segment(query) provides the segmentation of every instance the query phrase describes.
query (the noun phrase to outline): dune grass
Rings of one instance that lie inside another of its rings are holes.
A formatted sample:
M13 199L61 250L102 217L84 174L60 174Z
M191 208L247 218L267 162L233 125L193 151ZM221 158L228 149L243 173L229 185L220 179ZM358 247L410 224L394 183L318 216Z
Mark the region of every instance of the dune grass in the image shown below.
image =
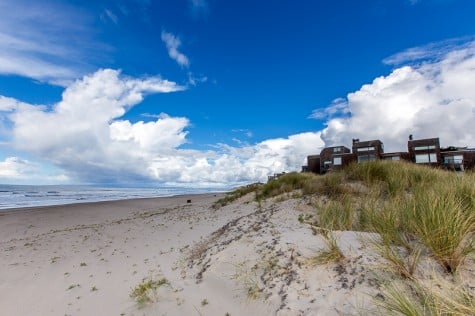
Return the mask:
M331 263L339 262L345 258L341 250L338 245L336 240L334 236L329 233L321 234L324 239L327 249L319 251L314 257L310 258L310 264L315 265Z
M130 297L134 299L139 305L144 305L151 302L156 298L157 294L157 289L161 286L165 285L169 285L169 281L165 278L160 278L162 279L157 280L151 277L147 279L145 279L132 290Z
M466 315L475 315L475 300L467 288L463 286L456 286L438 277L435 277L435 283L424 284L420 281L414 280L403 282L394 282L387 284L383 287L383 295L384 299L379 299L375 302L380 307L382 314L389 315L430 316L449 315L459 316Z
M298 190L303 196L310 195L322 197L316 205L317 213L313 224L330 230L355 230L379 233L384 244L403 246L410 250L410 240L417 240L430 250L432 254L448 272L454 273L463 262L469 253L473 252L473 234L475 230L475 173L471 172L460 174L405 162L374 161L362 164L352 164L343 170L329 173L323 176L306 173L289 173L262 185L253 185L235 190L216 204L223 205L253 191L257 201L280 195Z
M218 208L227 205L240 198L250 193L255 192L262 186L262 184L257 183L253 184L252 184L238 188L228 193L222 198L215 202L213 205L214 208Z
M379 237L375 243L375 249L387 263L386 269L403 282L385 288L385 300L379 303L385 314L404 315L458 315L475 314L475 303L471 291L454 281L449 285L425 286L417 280L416 271L422 254L431 256L449 274L456 276L457 271L467 258L474 255L475 211L475 172L457 173L404 162L374 161L361 164L352 164L343 170L329 173L323 176L306 173L289 173L258 187L253 191L257 201L277 196L293 196L291 192L298 190L300 196L311 196L316 212L300 218L301 224L310 225L315 234L330 235L332 230L352 230L377 233ZM340 260L342 255L334 239L327 238L328 249L321 252L311 260L315 263L333 262Z

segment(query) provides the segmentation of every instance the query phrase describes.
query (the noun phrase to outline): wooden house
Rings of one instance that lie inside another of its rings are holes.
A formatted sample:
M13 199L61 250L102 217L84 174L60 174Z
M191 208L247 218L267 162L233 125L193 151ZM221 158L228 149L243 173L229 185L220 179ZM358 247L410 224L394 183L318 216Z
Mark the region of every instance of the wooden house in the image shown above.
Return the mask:
M384 152L384 148L383 144L380 140L360 141L357 139L353 139L352 151L355 156L358 163L368 161L376 160L381 158L381 156Z
M425 164L440 165L441 161L441 154L439 138L433 138L413 140L411 135L408 142L408 150L409 156L412 162L419 164Z

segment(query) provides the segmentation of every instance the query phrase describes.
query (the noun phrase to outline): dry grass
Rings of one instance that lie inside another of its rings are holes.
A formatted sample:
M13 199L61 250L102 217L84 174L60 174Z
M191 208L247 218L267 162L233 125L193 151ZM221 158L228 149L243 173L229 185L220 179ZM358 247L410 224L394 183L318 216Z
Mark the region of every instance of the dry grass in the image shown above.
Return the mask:
M305 224L309 224L317 235L333 230L355 230L378 233L380 237L376 250L385 260L389 269L402 283L389 286L385 289L385 300L379 303L385 314L404 315L475 315L475 305L471 291L456 284L424 286L414 277L422 251L435 259L446 272L455 275L468 256L474 256L475 210L475 172L457 173L404 162L375 161L361 164L353 164L341 171L333 172L323 175L290 173L257 188L255 192L257 201L284 194L291 196L296 189L303 196L317 197L314 214L298 219ZM334 239L327 238L327 248L312 259L315 264L341 260L342 255Z
M232 191L232 192L227 193L226 196L220 199L213 204L213 208L218 208L227 205L240 198L250 193L255 192L262 186L262 184L254 183L256 184L252 184L245 186L241 187Z
M473 294L469 288L462 286L456 286L452 283L435 276L433 281L429 284L424 284L416 280L401 282L393 282L384 286L383 291L384 299L379 299L376 301L381 310L381 313L387 315L411 315L418 316L435 315L433 316L446 315L460 316L467 315L475 315L475 302Z
M318 265L323 264L340 262L345 258L342 252L337 243L336 239L329 233L322 235L326 243L327 249L319 251L314 257L310 258L310 265Z

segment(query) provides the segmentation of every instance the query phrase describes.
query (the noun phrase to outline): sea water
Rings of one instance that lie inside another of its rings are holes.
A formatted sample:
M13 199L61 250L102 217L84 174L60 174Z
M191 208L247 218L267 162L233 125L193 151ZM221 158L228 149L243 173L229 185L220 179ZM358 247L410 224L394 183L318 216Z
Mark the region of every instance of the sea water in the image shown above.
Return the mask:
M186 194L211 192L211 189L173 188L175 187L159 188L112 188L88 186L56 185L4 185L0 184L0 210L12 208L17 208L38 206L61 205L75 203L106 201L140 198L146 198L172 196Z

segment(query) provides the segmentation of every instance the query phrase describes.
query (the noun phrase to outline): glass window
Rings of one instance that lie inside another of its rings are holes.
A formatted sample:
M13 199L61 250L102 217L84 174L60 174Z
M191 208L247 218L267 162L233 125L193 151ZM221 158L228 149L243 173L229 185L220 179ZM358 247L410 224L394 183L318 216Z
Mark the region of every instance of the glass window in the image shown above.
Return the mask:
M376 159L375 155L371 154L369 155L358 155L358 162L363 162L376 160Z
M463 162L463 155L456 155L454 156L448 156L444 157L444 164L462 164Z
M357 148L357 151L374 151L375 149L375 147L373 146L369 146L371 147L361 147Z
M416 163L437 163L437 157L435 153L431 153L429 154L420 154L416 155Z
M435 149L437 147L434 145L429 145L427 146L418 146L414 147L415 152L416 151L427 150Z
M333 164L336 165L342 165L342 158L340 157L334 157L333 160Z
M341 147L335 147L333 150L334 153L341 152Z

